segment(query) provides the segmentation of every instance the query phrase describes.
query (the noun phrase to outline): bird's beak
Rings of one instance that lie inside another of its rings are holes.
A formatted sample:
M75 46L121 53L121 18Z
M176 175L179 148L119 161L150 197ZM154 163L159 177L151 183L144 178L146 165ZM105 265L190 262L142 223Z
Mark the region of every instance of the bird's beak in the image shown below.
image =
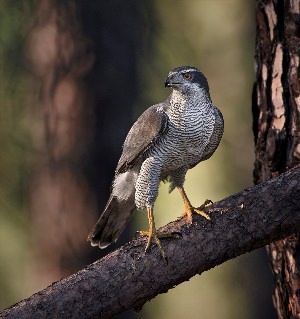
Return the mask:
M165 88L170 87L171 87L170 79L168 77L165 82Z
M173 75L170 76L169 75L165 82L165 87L168 88L166 87L176 88L182 84L178 79L178 77Z

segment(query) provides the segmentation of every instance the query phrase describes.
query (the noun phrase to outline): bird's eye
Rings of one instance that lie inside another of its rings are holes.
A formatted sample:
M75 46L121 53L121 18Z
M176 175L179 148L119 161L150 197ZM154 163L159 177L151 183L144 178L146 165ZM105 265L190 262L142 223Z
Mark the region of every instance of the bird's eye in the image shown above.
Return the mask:
M190 80L192 76L191 77L191 73L184 73L183 76L184 79L189 80Z

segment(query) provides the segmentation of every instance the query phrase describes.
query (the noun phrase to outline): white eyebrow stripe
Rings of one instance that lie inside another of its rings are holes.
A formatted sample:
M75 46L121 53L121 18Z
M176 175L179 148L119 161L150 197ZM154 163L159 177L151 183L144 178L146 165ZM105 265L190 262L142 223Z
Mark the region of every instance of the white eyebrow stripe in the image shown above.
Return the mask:
M191 69L185 69L180 71L180 73L193 72L197 72L197 70L195 69L189 68ZM179 72L170 72L169 75L170 76L174 74L177 74Z
M188 69L184 70L181 70L185 72L183 73L190 72L197 72L197 70L195 69Z
M177 73L178 72L169 72L169 75L167 76L170 76Z

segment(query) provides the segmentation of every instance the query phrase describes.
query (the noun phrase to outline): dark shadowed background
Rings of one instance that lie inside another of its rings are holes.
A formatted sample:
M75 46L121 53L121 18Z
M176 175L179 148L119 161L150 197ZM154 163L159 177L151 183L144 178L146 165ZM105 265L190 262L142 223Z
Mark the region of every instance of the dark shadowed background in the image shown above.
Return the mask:
M254 3L235 0L144 1L48 0L1 0L0 5L0 260L0 305L2 309L62 278L75 272L108 252L90 247L86 240L87 235L108 197L110 185L125 136L133 122L144 109L166 97L171 92L162 85L170 69L182 65L198 66L208 78L213 101L223 112L225 123L225 134L219 148L210 160L197 166L187 174L186 190L195 207L208 198L215 201L251 185L254 156L251 107L251 94L254 75L253 63L255 30ZM226 263L175 288L145 305L138 317L147 318L275 318L271 297L272 281L264 248ZM157 225L161 226L179 216L183 205L178 193L168 194L167 185L162 185L155 209ZM136 230L148 227L146 214L142 212L137 214L113 249L133 237ZM129 310L122 318L134 318L138 315Z

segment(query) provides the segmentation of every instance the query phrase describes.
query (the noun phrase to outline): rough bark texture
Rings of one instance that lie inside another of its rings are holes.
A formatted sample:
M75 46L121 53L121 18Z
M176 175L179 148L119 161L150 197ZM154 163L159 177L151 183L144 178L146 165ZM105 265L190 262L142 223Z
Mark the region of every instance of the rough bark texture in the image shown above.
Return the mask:
M256 156L254 176L255 183L266 181L282 173L300 163L300 87L299 56L300 50L299 46L300 40L300 0L266 0L257 2L257 19L256 58L256 82L254 86L253 103L253 112L254 120L253 125L256 147ZM285 318L300 318L300 261L299 234L295 234L287 238L270 244L268 250L274 274L276 286L273 298L280 319Z
M166 225L161 231L178 232L182 234L162 241L164 247L169 258L168 265L164 262L156 246L152 245L148 253L143 253L146 242L145 238L137 239L115 251L74 275L53 284L49 287L8 309L1 314L0 318L29 318L108 318L129 308L141 309L142 305L158 294L163 293L194 276L241 254L266 245L272 241L280 239L300 231L300 167L267 182L245 190L216 203L211 207L205 209L211 213L212 222L208 221L199 216L195 216L192 226L187 226L184 219Z

